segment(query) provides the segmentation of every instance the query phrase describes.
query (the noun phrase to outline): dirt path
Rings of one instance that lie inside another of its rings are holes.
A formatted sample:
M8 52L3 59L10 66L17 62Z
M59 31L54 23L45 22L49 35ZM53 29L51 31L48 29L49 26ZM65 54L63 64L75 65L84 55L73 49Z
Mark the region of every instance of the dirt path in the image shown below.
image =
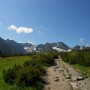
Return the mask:
M48 84L46 84L44 90L90 90L90 81L87 77L87 79L79 80L75 80L79 77L80 78L82 78L79 73L74 70L69 64L67 64L61 60L63 59L60 58L60 55L58 60L57 58L55 61L56 65L48 68L47 72L46 81Z

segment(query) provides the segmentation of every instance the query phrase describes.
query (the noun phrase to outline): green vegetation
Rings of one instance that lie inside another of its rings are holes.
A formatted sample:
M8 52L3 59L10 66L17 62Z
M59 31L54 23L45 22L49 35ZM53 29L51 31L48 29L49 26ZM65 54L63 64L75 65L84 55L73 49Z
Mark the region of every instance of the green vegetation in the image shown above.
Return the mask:
M40 54L36 54L27 56L22 56L10 57L2 58L1 56L0 61L0 67L1 65L0 72L0 90L41 90L43 87L43 83L45 83L45 81L43 81L43 78L46 73L46 67L50 66L54 64L54 58L57 58L58 54L54 53L38 53Z
M11 89L15 90L17 89L13 89L17 87L14 85L14 86L6 84L3 80L3 78L2 74L3 70L6 70L12 67L16 64L17 65L23 65L24 62L30 58L30 56L16 56L12 57L5 57L7 58L0 57L0 90L13 90Z
M86 75L90 76L90 50L85 50L81 51L77 51L69 52L65 52L60 54L63 60L68 63L73 65L74 67L75 68L80 72L85 75L88 74Z
M90 78L90 67L83 66L78 64L73 65L74 68L83 75L85 76L89 76Z

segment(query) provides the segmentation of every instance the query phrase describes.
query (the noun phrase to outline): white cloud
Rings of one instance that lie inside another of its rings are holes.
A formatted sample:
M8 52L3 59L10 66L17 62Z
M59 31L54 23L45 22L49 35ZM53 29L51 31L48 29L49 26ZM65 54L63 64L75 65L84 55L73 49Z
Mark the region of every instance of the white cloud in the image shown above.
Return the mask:
M7 28L10 30L17 30L17 27L13 25L12 25Z
M19 27L21 28L17 28L16 32L17 30L17 33L23 33L21 32L25 33L29 33L33 32L33 29L31 28Z
M80 38L80 43L84 43L85 39L84 38Z
M10 30L14 30L18 33L32 33L33 31L33 29L31 28L21 27L17 28L15 25L11 25L7 28Z
M25 43L33 44L32 42L27 42ZM23 43L25 42L17 42L19 43Z

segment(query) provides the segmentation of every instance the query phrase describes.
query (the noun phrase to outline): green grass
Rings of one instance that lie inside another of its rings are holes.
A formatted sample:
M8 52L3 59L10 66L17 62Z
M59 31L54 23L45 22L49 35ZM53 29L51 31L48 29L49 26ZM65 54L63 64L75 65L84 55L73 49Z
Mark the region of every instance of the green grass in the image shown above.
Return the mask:
M14 86L4 83L2 75L2 71L5 69L6 69L10 68L16 64L17 65L22 65L24 62L25 61L31 58L29 57L31 56L13 56L15 57L10 57L4 58L0 57L0 90L33 90L35 89L28 88L20 89L13 85Z
M90 78L90 67L86 67L78 64L76 64L72 66L77 70L77 71L83 75L88 75Z

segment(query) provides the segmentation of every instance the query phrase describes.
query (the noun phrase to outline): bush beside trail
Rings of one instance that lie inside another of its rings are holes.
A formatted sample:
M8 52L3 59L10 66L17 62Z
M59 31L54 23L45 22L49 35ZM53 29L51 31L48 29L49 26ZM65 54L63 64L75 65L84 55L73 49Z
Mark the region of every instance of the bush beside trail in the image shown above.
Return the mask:
M24 62L25 63L21 66L22 65L15 65L11 68L10 68L7 70L3 70L3 78L5 82L6 83L14 85L17 85L19 87L31 87L36 89L34 90L41 90L43 87L43 78L45 75L46 71L46 67L50 66L54 64L54 59L59 56L58 55L57 53L38 53L40 54L31 55L30 58L32 58Z
M65 52L60 54L62 58L65 62L67 62L71 64L79 64L83 66L89 67L90 65L90 51L81 51L77 52Z
M78 51L68 52L60 53L62 59L66 62L72 65L73 65L74 68L78 71L84 75L88 75L90 78L90 51L89 50L85 50L83 51Z

